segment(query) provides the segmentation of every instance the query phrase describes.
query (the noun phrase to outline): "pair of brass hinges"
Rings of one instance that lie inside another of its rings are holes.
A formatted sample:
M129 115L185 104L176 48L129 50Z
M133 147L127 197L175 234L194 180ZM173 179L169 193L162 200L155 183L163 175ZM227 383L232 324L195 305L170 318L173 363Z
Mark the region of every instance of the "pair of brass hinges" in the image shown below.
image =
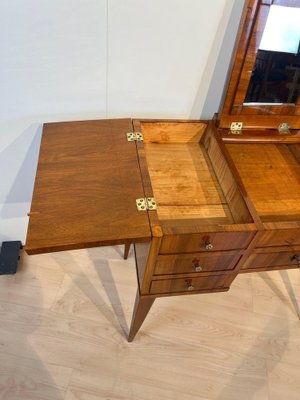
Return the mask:
M145 198L140 198L136 199L136 204L138 212L139 211L145 211L149 210L150 211L155 210L157 209L157 205L155 199L152 197L149 197Z
M232 122L230 128L229 134L235 134L239 135L243 133L242 132L243 122ZM291 128L289 123L283 122L284 123L280 123L277 129L279 134L282 135L287 134L291 134L290 128Z
M145 211L149 210L150 211L155 210L157 209L157 205L155 199L152 197L145 197L143 198L137 198L136 201L136 206L138 211ZM143 141L143 136L141 132L128 132L127 134L126 132L127 141L131 142L136 141Z
M127 141L131 142L134 141L143 141L143 136L141 132L128 132L130 133L126 133L127 139Z

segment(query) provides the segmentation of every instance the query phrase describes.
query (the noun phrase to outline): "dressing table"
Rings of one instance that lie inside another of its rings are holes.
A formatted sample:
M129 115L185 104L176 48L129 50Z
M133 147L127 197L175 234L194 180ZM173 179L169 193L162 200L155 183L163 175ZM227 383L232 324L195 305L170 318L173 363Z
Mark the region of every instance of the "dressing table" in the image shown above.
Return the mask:
M240 273L300 267L300 163L299 28L292 18L300 9L300 0L249 0L245 6L227 91L220 111L212 121L140 120L123 119L50 123L44 124L41 146L28 228L26 251L31 254L119 244L125 244L125 256L130 245L134 243L138 288L128 340L132 341L157 297L219 292L228 290L235 277ZM291 38L276 48L270 47L268 36L279 13L282 17L281 32L285 32L288 25Z

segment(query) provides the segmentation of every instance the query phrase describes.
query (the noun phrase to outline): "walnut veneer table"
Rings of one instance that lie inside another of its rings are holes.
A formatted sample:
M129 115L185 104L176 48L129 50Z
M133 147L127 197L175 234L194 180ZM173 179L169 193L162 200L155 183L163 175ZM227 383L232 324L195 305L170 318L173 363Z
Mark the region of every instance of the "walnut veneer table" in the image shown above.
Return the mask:
M147 121L134 121L127 119L55 123L45 124L43 132L27 237L26 252L30 254L118 244L134 243L137 271L138 288L129 339L133 340L156 297L226 291L238 273L275 269L296 268L300 263L300 223L296 220L300 213L300 185L299 144L240 144L223 142L213 122ZM142 133L143 141L127 141L129 132ZM281 181L280 186L274 180L277 175L288 171L290 175ZM278 186L277 200L267 205L266 201ZM139 207L140 199L152 199L148 207ZM294 189L288 197L283 191L292 184ZM288 216L287 221L281 221L283 209ZM251 173L259 178L251 180ZM238 176L236 167L242 172ZM276 222L272 221L276 212Z

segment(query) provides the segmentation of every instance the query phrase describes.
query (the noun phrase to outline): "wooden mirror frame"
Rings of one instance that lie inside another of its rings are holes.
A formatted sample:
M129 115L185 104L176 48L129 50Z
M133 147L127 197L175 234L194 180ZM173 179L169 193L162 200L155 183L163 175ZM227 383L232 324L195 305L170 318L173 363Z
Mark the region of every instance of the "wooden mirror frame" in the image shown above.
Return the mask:
M245 6L238 35L236 53L235 51L231 74L226 95L219 114L218 126L222 128L229 128L232 122L243 122L243 128L276 128L283 123L287 123L293 129L300 129L300 99L294 104L270 105L244 105L244 102L255 62L258 49L267 19L271 5L277 5L291 7L300 7L300 0L247 0Z

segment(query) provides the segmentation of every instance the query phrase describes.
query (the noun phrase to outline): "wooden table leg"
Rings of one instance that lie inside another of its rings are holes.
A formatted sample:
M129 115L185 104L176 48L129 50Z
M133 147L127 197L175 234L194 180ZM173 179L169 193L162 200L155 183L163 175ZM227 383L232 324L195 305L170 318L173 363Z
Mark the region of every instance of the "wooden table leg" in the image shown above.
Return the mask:
M131 243L125 243L124 252L124 259L126 260L128 258L128 254L130 249Z
M130 329L128 337L128 341L131 342L134 338L145 319L155 299L155 297L144 296L140 296L139 289L137 291L134 308L132 320Z

